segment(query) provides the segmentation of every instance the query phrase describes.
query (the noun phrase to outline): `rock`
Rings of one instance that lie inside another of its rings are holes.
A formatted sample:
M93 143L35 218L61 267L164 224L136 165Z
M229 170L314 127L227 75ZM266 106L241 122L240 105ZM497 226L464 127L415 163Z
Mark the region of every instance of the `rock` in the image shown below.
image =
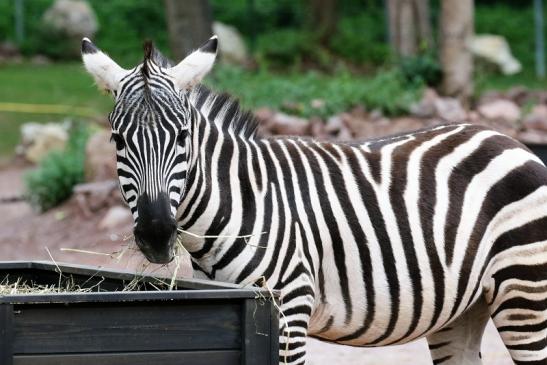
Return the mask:
M515 86L510 89L505 93L505 97L510 100L521 106L523 105L533 97L531 92L526 88L522 86Z
M324 121L320 118L316 117L312 117L309 122L310 124L310 135L315 138L319 140L324 140L329 138L329 135L326 130L326 126Z
M517 127L519 126L515 122L504 119L488 119L481 117L474 123L476 124L483 125L493 129L501 133L514 138L517 136L518 131Z
M495 91L491 90L483 93L480 97L477 104L480 105L489 103L500 99L504 99L506 98L505 94L499 91Z
M46 31L51 32L65 38L69 45L66 49L73 50L72 55L80 55L80 50L79 45L83 37L87 37L92 38L98 30L98 25L97 18L94 11L86 1L80 0L56 0L50 8L46 10L42 19Z
M0 56L7 58L11 58L13 57L20 56L20 54L19 50L15 44L8 41L7 41L0 43Z
M384 119L384 117L383 113L381 109L375 109L371 111L370 116L369 116L371 120L376 121L376 120L380 120Z
M503 74L508 75L516 74L521 71L522 67L520 63L511 53L509 45L504 37L496 35L476 35L473 39L470 47L473 54L493 63L499 66Z
M534 106L530 113L524 118L523 122L523 126L527 129L541 130L542 131L547 132L547 105L542 104Z
M357 139L362 139L366 138L370 135L371 131L371 127L373 127L373 123L358 113L342 113L341 115L342 123L345 128L350 131L352 136ZM339 131L338 136L341 135Z
M357 105L351 109L350 114L355 117L363 118L364 119L368 117L366 108L362 105Z
M268 121L274 117L275 113L272 109L266 107L262 107L257 109L254 112L254 116L257 118L259 122L264 122Z
M432 117L436 114L436 109L435 102L439 97L435 90L431 88L426 88L423 95L421 100L415 104L411 105L410 110L411 114L420 117Z
M119 187L118 180L107 180L98 182L79 184L73 188L73 195L82 214L86 217L90 217L96 212L106 207L109 207L123 203Z
M496 120L501 119L512 122L515 122L519 120L521 116L521 111L518 105L513 102L508 100L504 100L500 99L484 104L480 105L478 108L478 112L484 117L491 120Z
M458 99L454 98L445 97L443 98L438 98L434 100L435 115L442 119L446 121L453 122L457 122L465 120L467 118L467 114L461 103Z
M527 130L519 133L516 137L519 140L524 143L533 144L547 144L547 133L543 131L539 130Z
M35 55L31 57L30 62L34 65L39 65L39 66L43 65L47 65L51 64L51 60L47 57L43 55Z
M21 152L28 161L35 163L37 163L41 160L50 152L56 150L63 150L68 139L68 133L65 125L57 123L52 123L44 124L29 122L31 123L26 123L21 126L22 144Z
M248 51L242 36L236 28L232 26L219 22L213 22L212 28L214 33L218 36L219 44L219 49L222 61L230 64L247 65L249 58Z
M269 129L272 134L289 135L300 136L309 135L310 129L310 123L306 119L293 116L283 113L279 112L274 115L270 121Z
M110 142L110 131L102 130L90 136L86 146L86 151L84 171L86 181L90 182L108 180L113 179L117 179L116 162L116 149L114 144Z
M117 206L112 206L103 217L99 223L98 228L102 230L107 230L122 226L123 225L128 224L132 222L132 216L130 211L127 207Z
M344 126L344 122L342 120L342 116L340 115L336 115L329 117L326 122L325 129L326 133L327 133L331 136L336 136L341 130Z

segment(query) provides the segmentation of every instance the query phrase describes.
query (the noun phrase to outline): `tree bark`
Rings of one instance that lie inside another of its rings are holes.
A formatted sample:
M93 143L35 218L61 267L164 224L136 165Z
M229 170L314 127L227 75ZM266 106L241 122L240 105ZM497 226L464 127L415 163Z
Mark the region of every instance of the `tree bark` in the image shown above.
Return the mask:
M170 43L173 54L177 61L182 59L202 44L212 36L212 15L209 1L205 0L165 0L166 13Z
M321 43L325 45L336 30L337 22L338 18L337 13L337 0L311 0L310 2L312 19L312 27L317 34Z
M429 0L388 0L389 32L391 45L395 54L399 56L406 57L415 55L424 47L431 47L432 43L432 37L430 20L429 15Z
M473 82L472 78L473 66L472 54L469 45L471 44L474 31L474 0L443 0L441 7L441 21L440 25L441 35L441 62L443 73L442 91L445 95L457 97L467 106L473 91Z

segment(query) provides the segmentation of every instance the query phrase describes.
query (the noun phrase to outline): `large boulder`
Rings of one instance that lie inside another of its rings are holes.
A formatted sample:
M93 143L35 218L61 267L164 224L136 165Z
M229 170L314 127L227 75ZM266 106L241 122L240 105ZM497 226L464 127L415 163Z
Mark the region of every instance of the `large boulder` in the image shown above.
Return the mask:
M101 130L90 137L86 145L85 168L85 179L89 182L101 181L113 179L117 179L116 164L116 149L113 143L110 142L110 132L106 130Z
M69 45L68 49L75 55L79 55L80 50L78 46L83 37L87 37L92 38L98 30L98 25L97 18L94 11L86 1L80 0L56 0L50 8L44 13L43 22L46 31L53 33L62 38L65 38Z
M42 124L31 122L30 123L26 123L21 126L22 143L18 152L24 156L29 161L33 163L37 163L45 157L50 152L54 150L63 150L68 139L67 124L55 123Z
M459 100L455 98L439 96L435 90L430 88L426 88L421 100L411 106L410 110L412 115L421 118L428 118L437 117L450 122L458 122L467 119L467 113Z
M478 112L485 118L491 120L504 120L510 122L517 122L521 117L521 110L517 104L509 100L499 99L483 104L478 107Z
M248 51L242 36L235 27L219 22L214 22L212 26L214 33L218 36L219 42L219 48L222 61L230 64L247 65L249 58Z

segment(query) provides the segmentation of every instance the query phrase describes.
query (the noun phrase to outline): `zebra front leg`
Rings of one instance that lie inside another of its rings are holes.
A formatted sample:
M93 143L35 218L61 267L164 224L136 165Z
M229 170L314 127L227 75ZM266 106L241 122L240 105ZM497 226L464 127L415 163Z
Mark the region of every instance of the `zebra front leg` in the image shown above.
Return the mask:
M488 307L485 300L481 297L478 301L458 318L439 331L428 336L427 339L434 365L440 364L447 365L478 365L482 364L480 352L480 347L483 333L489 318L489 314Z
M282 304L280 308L281 310L279 322L280 324L280 333L279 344L280 348L279 357L280 364L300 365L305 364L306 348L306 343L311 307L306 304L296 304L292 301L291 305Z
M290 283L282 283L281 295L280 316L279 320L280 332L279 343L280 347L279 358L280 364L303 365L306 361L306 340L311 312L313 307L314 293L311 284L311 280L303 275Z

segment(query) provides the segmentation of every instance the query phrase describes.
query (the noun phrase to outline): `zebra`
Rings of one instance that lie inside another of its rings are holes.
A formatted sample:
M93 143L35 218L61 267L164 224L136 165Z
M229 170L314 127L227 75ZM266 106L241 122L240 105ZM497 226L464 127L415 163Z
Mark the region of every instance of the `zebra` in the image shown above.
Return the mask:
M281 292L280 355L281 364L304 364L306 360L306 338L310 336L336 343L363 347L399 344L426 337L434 364L481 364L480 345L484 327L491 317L515 364L547 364L547 170L541 161L520 142L486 127L464 123L448 124L388 137L354 142L331 142L299 137L260 137L255 119L231 97L211 91L199 83L215 63L218 42L215 36L179 63L173 66L151 43L145 43L143 62L129 70L123 69L88 39L81 41L84 66L100 88L112 94L116 103L109 117L117 158L117 169L122 194L134 217L134 234L137 245L150 262L163 263L171 262L177 238L190 254L195 276L249 285L267 285Z

